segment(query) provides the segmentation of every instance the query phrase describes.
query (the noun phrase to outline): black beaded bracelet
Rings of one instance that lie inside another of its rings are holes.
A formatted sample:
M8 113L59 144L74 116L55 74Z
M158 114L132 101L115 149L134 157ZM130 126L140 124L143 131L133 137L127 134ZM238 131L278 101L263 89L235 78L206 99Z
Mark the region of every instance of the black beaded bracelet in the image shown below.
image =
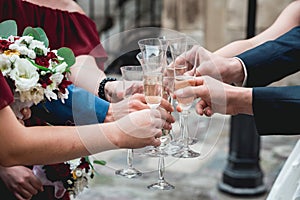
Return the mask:
M104 78L99 85L98 91L98 95L101 99L106 100L107 100L105 94L105 84L110 81L114 81L118 80L116 78L108 77L106 78Z

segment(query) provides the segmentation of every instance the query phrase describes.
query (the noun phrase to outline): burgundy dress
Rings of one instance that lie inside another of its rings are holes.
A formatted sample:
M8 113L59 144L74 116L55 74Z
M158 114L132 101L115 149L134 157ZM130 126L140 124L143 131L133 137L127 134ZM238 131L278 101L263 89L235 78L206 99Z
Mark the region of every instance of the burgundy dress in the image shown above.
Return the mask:
M76 56L81 55L90 54L96 58L100 59L103 63L107 59L107 55L103 47L100 42L99 36L94 22L89 18L87 16L77 12L73 12L63 11L33 4L31 3L20 0L0 0L0 22L5 20L12 19L16 21L18 26L18 34L21 35L25 27L30 26L43 28L46 33L50 43L49 47L52 49L57 49L61 47L67 47L71 48Z
M18 28L18 35L22 34L24 28L28 26L37 27L41 27L46 33L49 40L49 47L52 49L57 49L61 47L67 47L71 48L76 56L88 54L94 56L97 60L101 62L100 66L103 70L104 62L107 58L107 55L102 45L101 45L99 36L94 22L86 16L77 12L73 12L63 11L33 4L31 3L20 0L0 0L0 22L5 20L12 19L16 21ZM0 109L12 101L11 91L10 96L6 93L2 93L2 89L8 88L1 83L0 86L1 90L0 97ZM46 187L44 192L33 197L33 199L55 199L53 196L54 192L52 187ZM7 193L1 184L1 179L0 181L0 196L6 192ZM10 196L5 199L15 199L12 194L6 194ZM61 199L69 199L67 194Z

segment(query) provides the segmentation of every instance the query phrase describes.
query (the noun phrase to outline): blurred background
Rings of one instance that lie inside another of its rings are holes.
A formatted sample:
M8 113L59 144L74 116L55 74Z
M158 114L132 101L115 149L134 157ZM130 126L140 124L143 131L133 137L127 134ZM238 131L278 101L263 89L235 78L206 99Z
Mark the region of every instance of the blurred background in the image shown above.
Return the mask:
M251 35L259 33L271 25L281 12L292 0L259 0L255 1L254 11L250 9L252 0L77 0L84 10L95 22L103 45L109 56L105 71L109 75L115 75L120 73L119 69L121 65L139 64L135 57L138 51L137 42L138 38L154 37L153 32L139 31L139 35L130 35L122 40L115 40L112 46L108 41L116 35L139 28L150 27L161 28L181 32L191 37L208 50L213 51L235 40L243 39ZM210 145L214 145L213 149L205 159L191 160L180 160L167 166L166 176L169 181L177 187L173 192L160 191L150 192L145 186L156 179L157 174L155 170L157 166L155 159L135 158L135 165L141 169L153 169L153 172L145 174L141 179L129 180L115 175L113 170L126 166L126 151L115 151L99 154L100 158L109 162L106 167L100 166L100 176L96 176L89 190L86 190L76 198L80 200L91 199L112 200L117 199L125 200L154 199L167 200L171 199L176 200L233 200L245 199L262 200L266 198L276 178L299 136L278 136L258 137L258 143L253 143L256 147L250 150L250 156L255 154L255 166L236 170L235 173L247 173L256 176L256 172L261 173L253 180L253 186L246 195L239 195L239 180L235 183L237 187L230 188L224 194L217 189L228 166L237 164L228 161L231 153L236 153L228 146L232 141L230 116L217 116L217 120L225 119L224 127L221 134L213 132L208 134L203 149ZM300 74L296 73L271 85L294 85L299 82ZM190 128L200 121L205 129L209 120L192 114ZM137 45L120 55L120 48ZM241 133L252 131L240 125ZM242 146L239 150L249 155L247 148ZM249 12L253 12L255 16L249 16ZM253 141L249 144L251 148ZM235 177L231 177L234 182Z
M116 34L137 28L146 27L154 27L170 29L186 34L194 39L207 49L213 51L234 40L243 39L247 36L248 14L249 0L77 0L84 10L95 22L102 41ZM256 0L256 7L255 35L271 25L281 12L292 0ZM134 57L136 52L131 53L129 52L120 59L117 58L112 50L108 48L106 50L109 55L109 63L106 69L108 73L119 73L119 66L126 64L138 64ZM290 78L279 83L292 84L293 78ZM129 40L123 41L121 45L123 46L131 42L129 37Z

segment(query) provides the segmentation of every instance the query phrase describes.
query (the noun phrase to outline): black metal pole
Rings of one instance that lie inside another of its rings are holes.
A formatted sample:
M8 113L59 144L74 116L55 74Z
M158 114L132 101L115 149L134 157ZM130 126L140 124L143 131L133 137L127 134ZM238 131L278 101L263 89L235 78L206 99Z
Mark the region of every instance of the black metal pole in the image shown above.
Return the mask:
M254 36L255 36L256 20L256 14L257 4L256 0L248 0L248 9L247 26L247 34L246 38L250 38Z
M259 161L260 143L260 138L257 132L255 122L253 117L249 115L237 115L231 117L231 126L230 135L229 154L227 164L223 172L222 180L219 184L219 189L224 192L232 195L253 196L262 194L266 192L266 188L263 182L263 173L260 167ZM256 8L256 0L248 0L248 9L247 32L247 38L253 37L255 34Z

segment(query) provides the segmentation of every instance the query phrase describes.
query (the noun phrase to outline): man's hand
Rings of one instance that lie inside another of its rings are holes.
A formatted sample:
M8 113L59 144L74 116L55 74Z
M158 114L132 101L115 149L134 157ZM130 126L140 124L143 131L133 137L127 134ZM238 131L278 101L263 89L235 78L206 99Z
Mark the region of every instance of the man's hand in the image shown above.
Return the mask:
M201 115L206 114L204 115L210 116L214 113L227 114L233 115L240 114L253 114L252 107L252 89L233 86L219 81L211 77L207 76L202 76L190 81L193 81L195 86L191 86L178 90L174 92L174 98L181 97L189 97L200 98L199 102L196 105L196 109L197 113ZM180 113L182 110L178 105L177 109Z
M196 76L203 76L205 75L210 76L225 83L231 84L234 83L239 84L237 83L242 83L245 77L243 66L239 60L235 58L226 58L210 52L204 48L199 46L196 46L186 53L186 60L179 56L175 61L175 64L186 64L186 62L197 66L196 72Z

